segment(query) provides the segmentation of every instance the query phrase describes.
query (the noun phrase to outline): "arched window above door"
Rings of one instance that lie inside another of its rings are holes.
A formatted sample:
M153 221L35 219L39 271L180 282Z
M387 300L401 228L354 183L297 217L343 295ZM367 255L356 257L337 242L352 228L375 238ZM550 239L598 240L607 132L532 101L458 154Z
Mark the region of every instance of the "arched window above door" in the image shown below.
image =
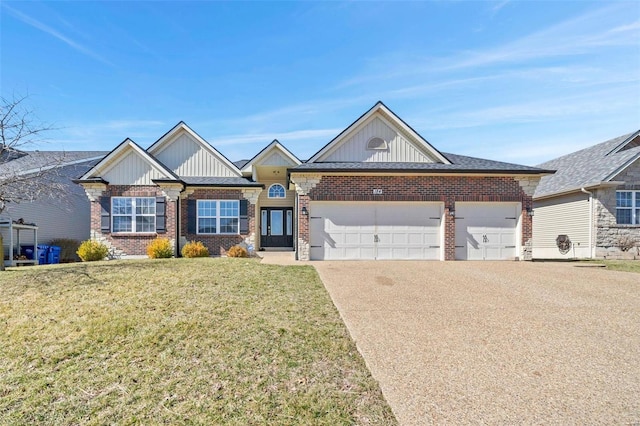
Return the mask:
M271 185L268 190L268 198L285 198L286 196L286 192L284 186L280 184L276 183Z

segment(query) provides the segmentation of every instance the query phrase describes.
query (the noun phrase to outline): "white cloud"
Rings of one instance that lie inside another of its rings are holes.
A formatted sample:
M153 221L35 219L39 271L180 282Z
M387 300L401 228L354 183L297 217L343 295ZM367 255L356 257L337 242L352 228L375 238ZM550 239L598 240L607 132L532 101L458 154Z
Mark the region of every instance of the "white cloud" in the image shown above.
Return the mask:
M114 66L114 64L102 56L59 32L55 29L21 12L11 7L4 1L2 5L9 13L21 21L35 28L48 34L65 43L69 46L83 54L110 66Z

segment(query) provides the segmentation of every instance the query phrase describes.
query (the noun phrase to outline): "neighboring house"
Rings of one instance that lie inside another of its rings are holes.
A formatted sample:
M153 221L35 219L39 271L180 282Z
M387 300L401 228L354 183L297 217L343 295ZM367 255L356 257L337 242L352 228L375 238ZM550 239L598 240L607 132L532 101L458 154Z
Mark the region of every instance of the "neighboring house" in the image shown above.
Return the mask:
M20 221L38 226L37 234L39 243L46 243L54 239L65 238L85 241L90 235L90 205L83 190L73 183L73 180L84 174L104 156L106 152L80 151L14 151L11 156L6 155L2 159L2 169L0 173L0 179L11 179L15 176L28 176L38 173L46 172L46 182L56 182L57 188L49 194L41 196L33 200L24 200L18 203L7 202L4 210L0 215L0 220ZM4 233L4 251L7 256L9 239ZM33 179L45 179L44 177L36 177Z
M543 178L534 195L534 258L640 258L640 130L558 158L544 163L538 167L558 170L555 174Z
M127 254L142 255L150 240L164 235L176 245L176 255L184 243L191 240L201 240L214 255L222 254L233 245L244 242L255 247L295 250L297 259L424 259L443 260L466 259L531 259L532 196L541 177L552 172L543 169L443 153L437 150L383 104L380 101L306 162L302 162L277 141L272 142L250 160L232 163L182 122L145 150L128 138L78 180L91 200L91 236Z

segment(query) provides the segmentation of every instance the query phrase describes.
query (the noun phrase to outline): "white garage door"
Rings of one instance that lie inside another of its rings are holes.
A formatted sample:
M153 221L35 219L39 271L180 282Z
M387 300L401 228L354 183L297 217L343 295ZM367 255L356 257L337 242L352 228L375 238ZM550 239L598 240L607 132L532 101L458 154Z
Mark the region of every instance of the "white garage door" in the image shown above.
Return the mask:
M422 259L437 260L441 258L440 236L441 232L442 203L401 202L310 202L310 259L315 260L397 259Z
M516 233L518 220L520 213L520 203L499 203L455 203L455 221L456 225L455 246L456 260L514 260L517 255L517 240Z

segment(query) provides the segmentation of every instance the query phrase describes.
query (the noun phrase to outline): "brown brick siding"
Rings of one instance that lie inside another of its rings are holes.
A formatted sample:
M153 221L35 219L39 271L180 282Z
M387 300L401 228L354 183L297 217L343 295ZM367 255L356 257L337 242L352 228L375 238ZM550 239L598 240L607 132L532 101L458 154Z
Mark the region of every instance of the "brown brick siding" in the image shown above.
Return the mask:
M116 249L127 255L146 255L146 248L150 241L158 237L163 237L176 240L176 201L166 200L166 226L167 232L158 234L154 233L142 234L106 233L101 235ZM154 197L163 196L162 192L158 187L152 186L136 186L110 185L103 193L103 197L125 196L128 197ZM91 230L96 233L101 233L101 198L96 201L91 203Z
M436 201L443 202L445 206L445 260L455 259L455 219L448 214L450 209L455 208L455 202L522 202L522 239L523 245L532 238L532 220L525 210L532 207L532 198L524 193L518 182L510 177L433 176L344 176L323 176L318 184L305 196L299 196L299 238L305 242L309 242L308 218L300 213L303 206L308 207L309 201ZM382 189L382 195L373 195L373 189Z
M197 189L185 199L182 200L181 209L181 234L189 241L200 241L208 248L210 255L222 255L231 247L244 241L248 234L236 235L206 235L192 234L188 233L187 200L211 199L212 200L240 200L245 199L241 190L235 189ZM249 203L247 211L248 219L248 228L249 234L255 230L255 205Z

